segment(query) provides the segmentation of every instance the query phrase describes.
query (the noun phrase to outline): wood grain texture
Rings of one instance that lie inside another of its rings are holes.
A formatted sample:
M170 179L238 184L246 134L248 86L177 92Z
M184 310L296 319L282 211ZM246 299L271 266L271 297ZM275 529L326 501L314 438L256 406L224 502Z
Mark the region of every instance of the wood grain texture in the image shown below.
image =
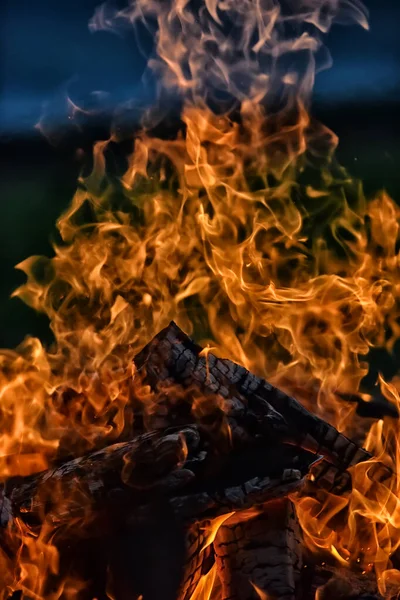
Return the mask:
M0 525L11 530L16 517L35 528L45 519L58 531L66 530L79 546L80 527L69 527L70 523L86 524L93 538L105 540L105 555L115 574L115 599L122 600L143 596L145 600L158 600L160 594L170 599L189 600L202 576L207 573L216 559L225 600L252 600L258 598L252 583L271 596L291 600L295 598L301 561L301 539L293 506L287 499L289 493L303 488L306 476L316 459L320 460L321 484L333 470L342 477L350 465L369 458L369 454L328 424L303 408L297 401L235 363L206 353L173 323L151 341L135 359L138 375L156 391L157 400L149 414L141 415L139 402L135 414L142 427L132 439L66 462L44 472L28 477L9 480L0 489ZM220 529L214 542L203 551L207 527L214 518L235 513ZM211 412L197 410L187 399L210 399ZM258 517L248 519L248 510L258 510ZM282 457L288 443L293 447L292 453ZM184 402L177 402L179 386Z
M228 418L233 419L245 432L251 422L254 431L263 436L278 435L286 443L293 444L321 455L343 472L349 467L369 458L370 454L336 430L333 426L306 410L300 403L263 379L254 375L243 367L227 359L219 359L211 353L204 354L201 347L196 344L172 321L169 326L163 330L150 342L134 360L139 370L145 371L148 379L153 386L159 386L160 382L171 381L179 383L184 387L196 385L206 393L217 394L223 399L223 408Z
M215 542L215 547L219 576L222 582L223 600L259 600L259 595L254 586L266 594L268 598L279 598L283 600L295 600L302 564L302 545L300 529L293 504L286 498L267 503L260 514L250 520L226 522L219 529Z

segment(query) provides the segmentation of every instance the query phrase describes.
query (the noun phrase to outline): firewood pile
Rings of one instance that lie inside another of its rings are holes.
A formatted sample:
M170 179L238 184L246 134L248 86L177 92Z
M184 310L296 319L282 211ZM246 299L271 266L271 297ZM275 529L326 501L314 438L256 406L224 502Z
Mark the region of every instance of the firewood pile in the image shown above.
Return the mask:
M134 360L144 384L157 392L157 402L148 415L142 415L138 404L134 435L131 439L56 465L50 470L32 476L7 480L0 492L1 546L10 558L16 552L14 531L22 526L34 537L46 525L52 528L52 539L60 554L59 570L46 583L50 591L60 578L71 576L85 583L76 595L83 600L97 598L160 600L187 600L201 596L195 591L212 570L219 598L226 600L251 600L259 598L350 599L376 597L374 583L367 577L362 579L307 552L296 515L295 496L323 486L342 495L350 492L351 482L347 468L370 458L369 454L330 425L306 410L297 401L235 363L217 357L198 346L172 322L152 340Z

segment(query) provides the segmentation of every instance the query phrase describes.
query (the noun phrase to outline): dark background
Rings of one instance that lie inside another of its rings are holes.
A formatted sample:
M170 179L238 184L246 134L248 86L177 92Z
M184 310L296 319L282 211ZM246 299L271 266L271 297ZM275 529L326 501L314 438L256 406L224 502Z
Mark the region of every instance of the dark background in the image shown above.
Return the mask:
M1 194L0 223L0 347L14 347L28 334L47 336L46 321L16 299L8 299L11 293L25 278L13 267L31 254L51 253L50 241L56 219L72 198L81 165L75 151L80 147L89 148L92 140L106 131L108 110L128 97L149 94L140 83L146 62L138 51L132 36L88 32L88 22L99 0L1 0L0 9L0 182ZM400 157L398 119L400 84L400 3L396 0L367 0L370 16L370 32L357 27L335 26L326 41L333 58L333 68L318 75L315 90L314 113L340 136L339 157L354 175L363 178L368 195L384 186L394 198L400 198ZM108 92L108 97L98 96L106 112L93 126L78 130L68 122L65 99L67 92L78 101L93 91ZM47 101L47 123L56 124L60 135L51 146L34 126L39 120ZM151 48L151 40L143 41Z

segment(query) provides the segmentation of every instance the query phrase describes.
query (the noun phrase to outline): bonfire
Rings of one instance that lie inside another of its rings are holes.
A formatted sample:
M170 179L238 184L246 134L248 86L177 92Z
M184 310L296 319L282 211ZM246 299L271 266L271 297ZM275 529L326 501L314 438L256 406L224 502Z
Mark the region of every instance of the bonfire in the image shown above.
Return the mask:
M358 0L132 0L121 10L102 4L88 24L92 31L147 27L154 37L154 50L147 63L159 83L158 100L142 113L140 130L131 134L125 117L131 107L120 106L108 140L96 142L68 210L57 221L60 239L51 258L31 257L18 266L28 278L14 295L49 318L55 342L47 347L30 336L16 349L0 352L0 525L0 598L44 600L232 600L397 598L400 593L399 421L399 379L380 376L373 390L363 388L371 347L391 352L400 334L399 207L385 192L367 199L360 184L336 161L337 136L313 117L311 97L316 73L330 64L323 38L335 22L368 28L367 11ZM179 101L182 110L172 133L159 134L169 106ZM113 156L129 139L133 148L116 167ZM70 101L72 120L80 109Z

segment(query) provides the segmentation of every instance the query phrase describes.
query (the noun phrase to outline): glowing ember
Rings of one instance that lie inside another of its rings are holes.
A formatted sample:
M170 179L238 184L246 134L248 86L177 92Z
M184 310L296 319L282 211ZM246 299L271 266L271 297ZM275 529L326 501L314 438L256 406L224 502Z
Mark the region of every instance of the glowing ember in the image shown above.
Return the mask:
M139 387L132 358L171 319L218 355L229 357L297 397L305 406L366 447L377 458L352 468L353 493L342 498L326 492L294 499L307 546L314 552L328 551L342 567L375 572L381 594L400 589L400 572L394 569L390 558L400 545L399 423L389 417L372 424L357 417L354 404L344 402L340 394L356 394L368 368L365 358L372 345L391 350L400 334L399 208L384 192L374 199L365 199L360 184L335 162L336 135L310 117L309 108L315 72L330 61L318 64L323 49L320 37L336 21L367 25L365 11L358 0L205 0L196 4L183 0L134 0L128 8L117 13L103 6L91 20L91 30L116 28L120 22L157 24L156 51L148 65L158 73L163 90L178 92L183 99L182 124L174 140L153 136L152 126L160 116L160 105L146 113L127 168L120 177L108 173L107 158L119 132L94 146L93 172L81 179L70 207L57 224L64 243L56 247L53 259L32 257L18 266L27 274L27 283L14 294L49 317L56 342L49 350L30 337L15 351L0 352L1 480L46 469L56 458L79 455L122 439L132 430L131 386ZM77 597L85 582L65 578L57 589L48 594L45 581L60 569L53 540L54 524L45 520L37 538L22 523L14 534L17 561L0 552L2 598L18 589L31 598ZM214 567L202 580L192 599L218 597ZM399 381L378 381L382 394L400 410ZM367 477L371 469L382 469L382 463L393 469L391 480ZM137 393L149 411L156 399L145 385ZM217 534L212 528L208 540Z

